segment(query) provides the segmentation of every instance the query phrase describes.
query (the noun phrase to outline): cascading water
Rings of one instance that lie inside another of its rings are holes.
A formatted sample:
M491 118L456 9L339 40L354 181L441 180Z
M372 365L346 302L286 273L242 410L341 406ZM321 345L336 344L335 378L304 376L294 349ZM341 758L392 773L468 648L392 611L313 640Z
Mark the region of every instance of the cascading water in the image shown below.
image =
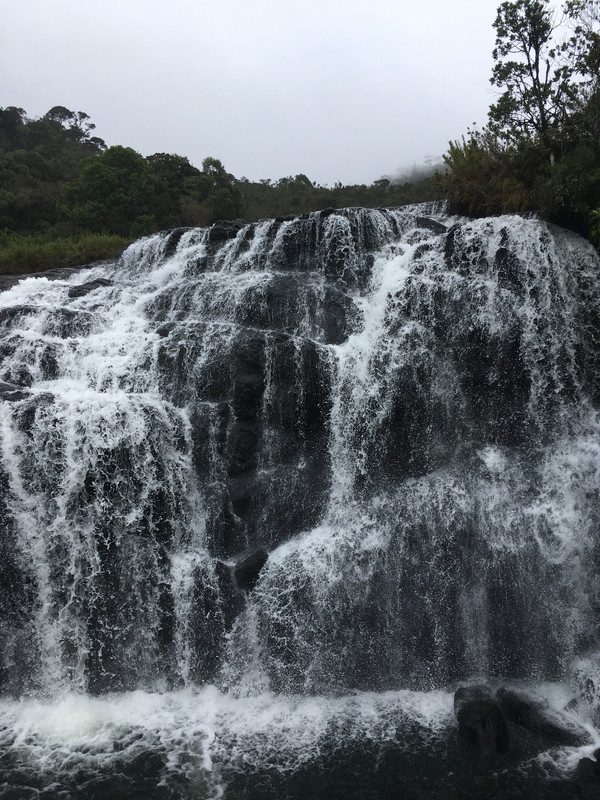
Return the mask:
M544 703L562 726L587 730L586 752L593 750L600 714L599 583L600 543L600 257L577 236L519 216L473 221L448 217L441 208L420 206L394 211L351 209L246 225L219 224L208 230L180 230L139 240L116 262L59 280L28 278L0 296L1 403L0 660L0 784L7 797L295 797L480 797L457 777L465 795L413 793L420 777L460 775L461 746L453 739L452 691L464 682L517 687ZM530 737L512 757L513 773L541 780L570 773L582 748L549 749ZM261 546L270 556L247 586L235 578L241 554ZM493 775L481 796L526 796L511 788Z

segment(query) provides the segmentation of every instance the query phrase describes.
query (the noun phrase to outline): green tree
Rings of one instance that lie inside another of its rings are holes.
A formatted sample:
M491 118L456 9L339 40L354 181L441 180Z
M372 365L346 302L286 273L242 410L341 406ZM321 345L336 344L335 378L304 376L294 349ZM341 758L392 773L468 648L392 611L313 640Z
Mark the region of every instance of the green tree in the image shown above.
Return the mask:
M66 218L80 229L95 232L107 232L127 236L133 236L148 232L157 227L152 215L151 196L152 185L149 166L144 158L133 149L121 146L112 146L97 156L82 160L77 178L63 187L62 209Z
M191 164L186 157L164 153L156 153L146 159L150 172L153 188L152 204L154 217L158 228L167 228L185 225L199 225L207 223L201 205L209 196L213 188L213 182L209 177Z
M23 130L27 122L27 118L24 109L11 106L4 108L0 108L0 150L9 151L23 147Z
M99 153L105 146L102 140L90 135L94 128L85 112L73 112L62 106L56 106L39 119L29 119L23 109L14 107L0 108L0 227L17 232L29 232L45 230L57 224L57 205L64 182L75 178L80 159Z
M600 150L600 0L570 0L566 5L566 14L573 28L573 34L566 45L573 69L578 76L577 91L577 108L571 121L571 127L576 138L583 139L594 148Z
M597 213L600 203L600 0L567 0L560 27L556 25L548 0L516 0L500 4L494 26L496 33L492 84L504 90L499 99L489 110L489 125L481 131L470 131L467 139L452 143L444 159L448 171L438 178L438 184L453 208L474 215L536 210L545 218L597 239Z
M210 193L202 205L205 216L206 224L211 224L222 219L232 219L238 217L242 209L242 196L234 176L228 173L220 160L212 157L206 157L202 163L202 171L211 183Z
M576 92L572 81L573 67L565 57L565 47L555 45L553 38L557 27L549 0L515 0L515 2L504 2L499 6L493 27L497 33L493 53L494 65L490 82L503 92L489 110L490 129L507 143L514 143L524 138L538 138L552 159L555 155L557 134L573 109Z

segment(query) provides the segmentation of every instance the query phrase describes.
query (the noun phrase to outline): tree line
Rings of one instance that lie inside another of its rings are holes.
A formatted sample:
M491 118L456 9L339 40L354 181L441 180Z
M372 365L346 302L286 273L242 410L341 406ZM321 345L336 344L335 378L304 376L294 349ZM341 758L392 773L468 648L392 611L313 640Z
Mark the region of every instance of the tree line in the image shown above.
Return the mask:
M125 145L108 146L94 134L95 127L86 113L56 106L39 119L30 119L21 107L0 108L0 272L21 272L80 263L111 256L131 240L156 231L181 226L205 226L222 219L243 219L249 221L282 215L297 214L334 206L391 206L439 198L439 189L427 175L397 183L383 177L369 186L363 185L324 187L312 182L305 174L255 182L231 175L216 157L204 158L201 170L178 154L158 153L145 157Z

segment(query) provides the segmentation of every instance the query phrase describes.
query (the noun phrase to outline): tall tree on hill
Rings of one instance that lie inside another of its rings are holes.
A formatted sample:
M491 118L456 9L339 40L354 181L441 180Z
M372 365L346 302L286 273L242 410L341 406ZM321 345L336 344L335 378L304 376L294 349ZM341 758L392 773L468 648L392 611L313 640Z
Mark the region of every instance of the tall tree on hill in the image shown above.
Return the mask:
M524 139L536 139L541 142L552 161L555 155L561 128L574 108L576 93L572 80L574 67L565 56L565 46L556 44L552 39L557 27L549 0L516 0L512 2L504 2L499 6L493 26L496 32L495 48L492 53L494 64L490 82L503 92L489 111L490 129L504 141L510 143Z

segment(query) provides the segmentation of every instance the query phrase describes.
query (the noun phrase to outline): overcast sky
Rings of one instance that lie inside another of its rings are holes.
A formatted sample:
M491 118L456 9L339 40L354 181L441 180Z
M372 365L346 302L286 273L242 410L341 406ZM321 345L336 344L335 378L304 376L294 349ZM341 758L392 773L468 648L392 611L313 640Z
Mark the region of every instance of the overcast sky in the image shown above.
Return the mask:
M107 145L123 144L147 156L155 152L179 153L199 167L205 156L218 157L236 177L275 179L303 172L319 184L366 183L442 156L450 139L459 138L473 122L483 124L494 96L489 82L497 0L247 0L17 0L3 4L0 38L0 106L18 105L35 118L56 105L87 112Z

